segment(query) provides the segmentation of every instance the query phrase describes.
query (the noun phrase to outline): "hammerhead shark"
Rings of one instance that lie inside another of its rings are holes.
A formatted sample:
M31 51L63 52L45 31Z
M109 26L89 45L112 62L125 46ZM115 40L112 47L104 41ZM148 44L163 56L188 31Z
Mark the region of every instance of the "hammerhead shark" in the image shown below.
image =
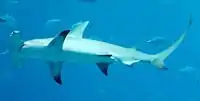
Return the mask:
M61 76L62 64L65 62L88 63L95 63L102 73L106 76L108 75L108 69L109 65L115 62L119 62L125 65L130 67L134 64L141 62L146 62L150 63L156 67L160 69L166 70L167 68L164 63L164 60L181 44L185 37L187 31L191 25L191 21L186 29L176 42L166 49L156 54L148 54L138 50L134 48L129 48L101 41L89 39L84 37L83 33L90 21L81 21L73 25L74 26L69 30L64 30L60 32L60 33L53 37L47 38L33 39L25 41L21 39L21 34L19 30L14 30L10 35L10 46L8 50L11 55L13 62L17 67L21 67L23 63L22 62L23 59L31 58L34 59L40 59L46 61L49 66L50 72L53 79L57 84L61 85L62 83Z

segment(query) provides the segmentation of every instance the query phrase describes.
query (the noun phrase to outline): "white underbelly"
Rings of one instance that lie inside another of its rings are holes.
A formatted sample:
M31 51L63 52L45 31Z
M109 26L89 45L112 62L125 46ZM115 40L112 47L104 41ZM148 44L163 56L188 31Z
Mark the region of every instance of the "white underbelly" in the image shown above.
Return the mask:
M100 56L93 54L78 53L74 52L62 52L60 55L60 57L56 57L63 61L69 62L80 63L92 63L107 62L111 62L114 60L109 57L105 56Z
M39 50L23 49L21 52L21 57L26 58L30 58L43 60L48 61L56 61L71 62L75 62L90 63L107 62L112 62L113 60L109 57L100 56L93 54L80 53L68 51L47 51L43 49Z

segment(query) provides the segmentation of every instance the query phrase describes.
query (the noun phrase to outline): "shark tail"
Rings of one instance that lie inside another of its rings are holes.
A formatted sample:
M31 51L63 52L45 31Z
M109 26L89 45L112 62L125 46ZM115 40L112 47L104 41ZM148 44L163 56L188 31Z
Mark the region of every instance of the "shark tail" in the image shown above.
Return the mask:
M176 42L170 46L170 47L163 51L153 56L156 56L151 60L151 64L152 64L157 67L161 69L168 69L165 65L164 60L178 47L183 41L185 37L187 32L188 32L188 30L192 24L192 19L190 18L188 27L186 29Z

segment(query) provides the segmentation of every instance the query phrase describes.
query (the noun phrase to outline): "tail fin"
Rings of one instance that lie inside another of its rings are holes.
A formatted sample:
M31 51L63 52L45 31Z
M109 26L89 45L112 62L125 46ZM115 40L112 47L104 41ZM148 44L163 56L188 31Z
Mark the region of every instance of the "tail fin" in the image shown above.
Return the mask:
M188 27L186 29L177 41L168 48L165 50L155 55L155 58L151 61L151 65L152 64L157 67L161 69L169 69L167 68L166 67L164 63L164 60L179 46L181 44L185 37L187 32L188 32L189 29L192 24L192 18L190 18Z

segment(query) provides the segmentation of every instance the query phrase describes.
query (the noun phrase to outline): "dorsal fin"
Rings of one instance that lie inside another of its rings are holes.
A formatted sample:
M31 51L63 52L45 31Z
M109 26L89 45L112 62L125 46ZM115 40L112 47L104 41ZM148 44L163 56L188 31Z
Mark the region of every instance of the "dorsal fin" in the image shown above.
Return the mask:
M83 22L79 22L73 25L70 33L69 34L70 37L79 38L83 38L83 33L85 29L89 23L89 21L85 21Z
M53 40L49 43L47 47L49 48L62 49L62 46L65 39L68 34L69 34L70 30L65 30L63 31L59 34L54 37Z

